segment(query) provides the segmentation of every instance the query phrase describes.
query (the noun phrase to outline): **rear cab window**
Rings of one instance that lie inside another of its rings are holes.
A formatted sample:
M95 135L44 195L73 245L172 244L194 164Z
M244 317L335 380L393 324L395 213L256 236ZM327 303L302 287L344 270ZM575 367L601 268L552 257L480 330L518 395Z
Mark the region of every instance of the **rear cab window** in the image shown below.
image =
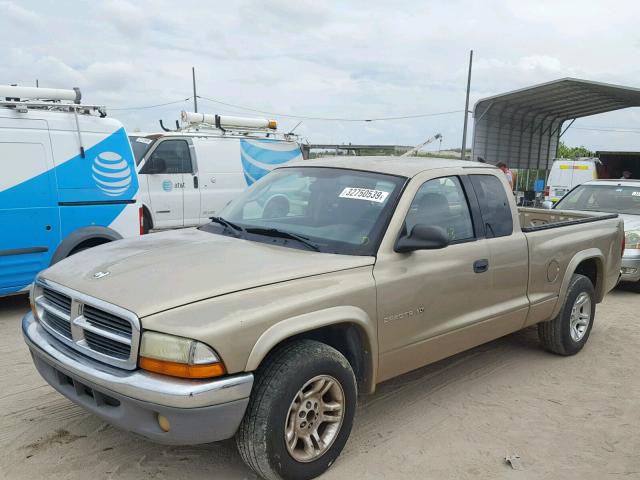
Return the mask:
M469 176L477 197L483 224L484 224L486 238L494 238L511 235L513 232L513 219L510 205L505 188L501 181L495 175L486 175L474 174Z

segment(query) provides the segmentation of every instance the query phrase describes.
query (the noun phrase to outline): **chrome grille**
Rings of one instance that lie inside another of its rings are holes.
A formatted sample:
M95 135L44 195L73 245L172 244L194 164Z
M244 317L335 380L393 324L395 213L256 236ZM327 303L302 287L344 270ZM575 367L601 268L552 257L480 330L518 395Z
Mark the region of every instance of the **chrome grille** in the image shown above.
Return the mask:
M42 320L52 328L70 340L72 338L70 321L59 316L55 314L50 311L45 310L43 314Z
M39 279L34 288L34 298L40 323L46 330L60 341L88 356L108 364L128 369L136 369L140 329L139 320L135 314L127 310L46 280Z
M86 320L91 324L99 328L103 328L113 333L119 334L126 337L131 337L132 330L131 323L127 320L90 306L91 305L84 305L83 314Z
M43 295L46 300L61 311L67 314L70 314L72 301L70 297L57 292L48 288L43 288Z

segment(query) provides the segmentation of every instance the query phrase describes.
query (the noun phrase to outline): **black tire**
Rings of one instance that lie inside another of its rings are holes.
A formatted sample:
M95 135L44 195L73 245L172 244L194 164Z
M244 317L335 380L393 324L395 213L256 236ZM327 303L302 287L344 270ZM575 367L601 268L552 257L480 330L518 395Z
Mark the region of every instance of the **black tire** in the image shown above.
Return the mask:
M639 293L640 293L640 281L635 281L637 282L628 282L629 284L629 288L632 292Z
M143 224L143 234L148 234L153 227L152 222L150 215L146 209L144 209L143 214L143 220L142 218Z
M538 324L538 334L541 345L547 350L553 353L565 356L573 355L579 352L585 345L589 337L595 317L595 293L594 286L588 278L582 275L574 274L568 288L564 303L558 315L550 321L544 322ZM581 339L577 341L572 338L570 330L570 321L573 307L576 300L581 293L586 293L589 297L591 303L590 308L590 321Z
M349 436L351 430L357 402L357 389L355 376L349 362L339 351L321 342L310 340L301 340L283 347L266 359L256 373L256 381L245 416L236 435L237 446L243 461L259 476L268 480L310 479L319 476L331 466L340 454ZM288 450L285 441L285 425L290 407L299 390L310 380L319 375L329 375L339 382L344 394L344 415L338 432L330 447L318 458L306 463L295 460Z

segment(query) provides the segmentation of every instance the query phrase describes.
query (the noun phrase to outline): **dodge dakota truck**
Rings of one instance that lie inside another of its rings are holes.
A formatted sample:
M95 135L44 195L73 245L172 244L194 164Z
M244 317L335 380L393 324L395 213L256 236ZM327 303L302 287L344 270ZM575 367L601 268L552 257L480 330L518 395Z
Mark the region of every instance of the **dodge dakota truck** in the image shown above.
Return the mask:
M23 332L37 370L54 389L107 422L156 442L167 444L199 444L235 437L241 457L256 474L267 479L308 479L320 475L336 460L350 435L359 393L372 394L378 383L526 327L537 325L541 346L558 355L575 355L585 346L594 322L596 305L617 284L624 245L623 225L617 215L517 208L504 175L495 167L473 162L417 158L356 157L306 161L277 168L254 184L205 226L118 241L77 254L40 273L31 290L32 311L22 321Z

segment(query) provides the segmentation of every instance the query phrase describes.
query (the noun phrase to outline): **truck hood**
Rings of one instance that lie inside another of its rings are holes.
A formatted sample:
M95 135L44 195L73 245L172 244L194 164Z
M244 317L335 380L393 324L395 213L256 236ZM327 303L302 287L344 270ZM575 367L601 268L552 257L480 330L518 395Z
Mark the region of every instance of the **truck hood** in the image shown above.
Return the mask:
M313 252L246 240L205 232L195 229L184 229L121 240L83 251L56 264L43 272L41 277L127 309L141 317L186 304L238 291L299 278L374 264L374 257L352 256Z

